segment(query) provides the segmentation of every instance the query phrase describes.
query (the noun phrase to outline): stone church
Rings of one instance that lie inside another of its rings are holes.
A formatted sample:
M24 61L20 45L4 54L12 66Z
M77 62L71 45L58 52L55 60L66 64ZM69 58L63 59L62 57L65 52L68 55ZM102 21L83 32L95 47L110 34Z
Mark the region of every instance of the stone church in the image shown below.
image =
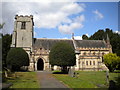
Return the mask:
M76 57L76 64L74 67L75 70L84 70L88 71L89 70L93 71L102 70L107 70L107 68L103 62L103 55L108 53L112 52L112 48L110 44L108 36L106 41L104 40L75 40L73 35L72 39L56 39L40 38L36 38L32 37L34 36L33 29L34 31L33 25L34 27L33 17L32 15L28 16L19 15L21 16L16 15L15 18L14 25L14 29L12 37L12 42L11 47L20 47L22 48L27 52L29 56L30 64L28 68L30 71L43 70L49 70L51 69L51 65L49 63L49 55L51 47L58 42L64 41L69 44L75 49ZM56 66L54 66L54 70L60 69L60 67Z

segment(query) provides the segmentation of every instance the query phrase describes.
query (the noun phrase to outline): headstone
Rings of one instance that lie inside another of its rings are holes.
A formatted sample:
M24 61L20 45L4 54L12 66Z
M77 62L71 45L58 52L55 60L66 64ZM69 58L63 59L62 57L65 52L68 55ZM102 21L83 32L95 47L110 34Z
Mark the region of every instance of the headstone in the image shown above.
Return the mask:
M109 83L109 73L110 72L106 71L106 82Z
M74 77L75 76L75 72L73 68L71 69L70 67L68 74L70 77Z

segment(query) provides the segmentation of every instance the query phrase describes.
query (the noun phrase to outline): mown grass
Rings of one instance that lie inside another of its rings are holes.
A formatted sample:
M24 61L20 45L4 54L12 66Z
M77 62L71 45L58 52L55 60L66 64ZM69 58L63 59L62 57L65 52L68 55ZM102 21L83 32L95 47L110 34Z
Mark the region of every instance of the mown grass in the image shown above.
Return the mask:
M71 77L66 74L53 74L57 79L61 81L65 84L69 86L71 88L108 88L109 84L109 83L106 82L106 72L98 71L78 71L79 75L78 73L77 77ZM118 76L118 73L109 73L109 80L114 80L114 78Z
M40 88L39 85L37 78L36 72L16 72L16 77L14 77L8 78L7 83L12 83L13 85L9 88Z

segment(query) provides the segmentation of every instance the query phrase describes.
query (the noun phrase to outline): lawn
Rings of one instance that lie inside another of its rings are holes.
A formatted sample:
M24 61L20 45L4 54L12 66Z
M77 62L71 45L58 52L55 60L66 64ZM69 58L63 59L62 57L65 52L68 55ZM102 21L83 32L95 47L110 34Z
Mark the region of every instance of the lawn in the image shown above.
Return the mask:
M57 79L61 81L65 84L69 86L71 88L108 88L109 83L108 85L106 82L106 72L100 71L77 71L79 72L78 77L71 77L66 74L53 74ZM114 80L114 78L118 76L118 73L109 73L109 80Z
M37 80L37 76L36 72L16 72L16 77L8 78L7 83L13 83L13 86L10 88L39 88L39 84Z

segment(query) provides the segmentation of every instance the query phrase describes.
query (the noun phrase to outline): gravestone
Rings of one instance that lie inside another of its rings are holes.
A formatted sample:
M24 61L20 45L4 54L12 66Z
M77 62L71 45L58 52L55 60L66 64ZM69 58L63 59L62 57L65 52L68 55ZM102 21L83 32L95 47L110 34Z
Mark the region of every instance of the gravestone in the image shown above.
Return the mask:
M106 82L109 83L109 71L106 71Z
M75 72L74 68L70 68L68 74L70 77L75 77Z

